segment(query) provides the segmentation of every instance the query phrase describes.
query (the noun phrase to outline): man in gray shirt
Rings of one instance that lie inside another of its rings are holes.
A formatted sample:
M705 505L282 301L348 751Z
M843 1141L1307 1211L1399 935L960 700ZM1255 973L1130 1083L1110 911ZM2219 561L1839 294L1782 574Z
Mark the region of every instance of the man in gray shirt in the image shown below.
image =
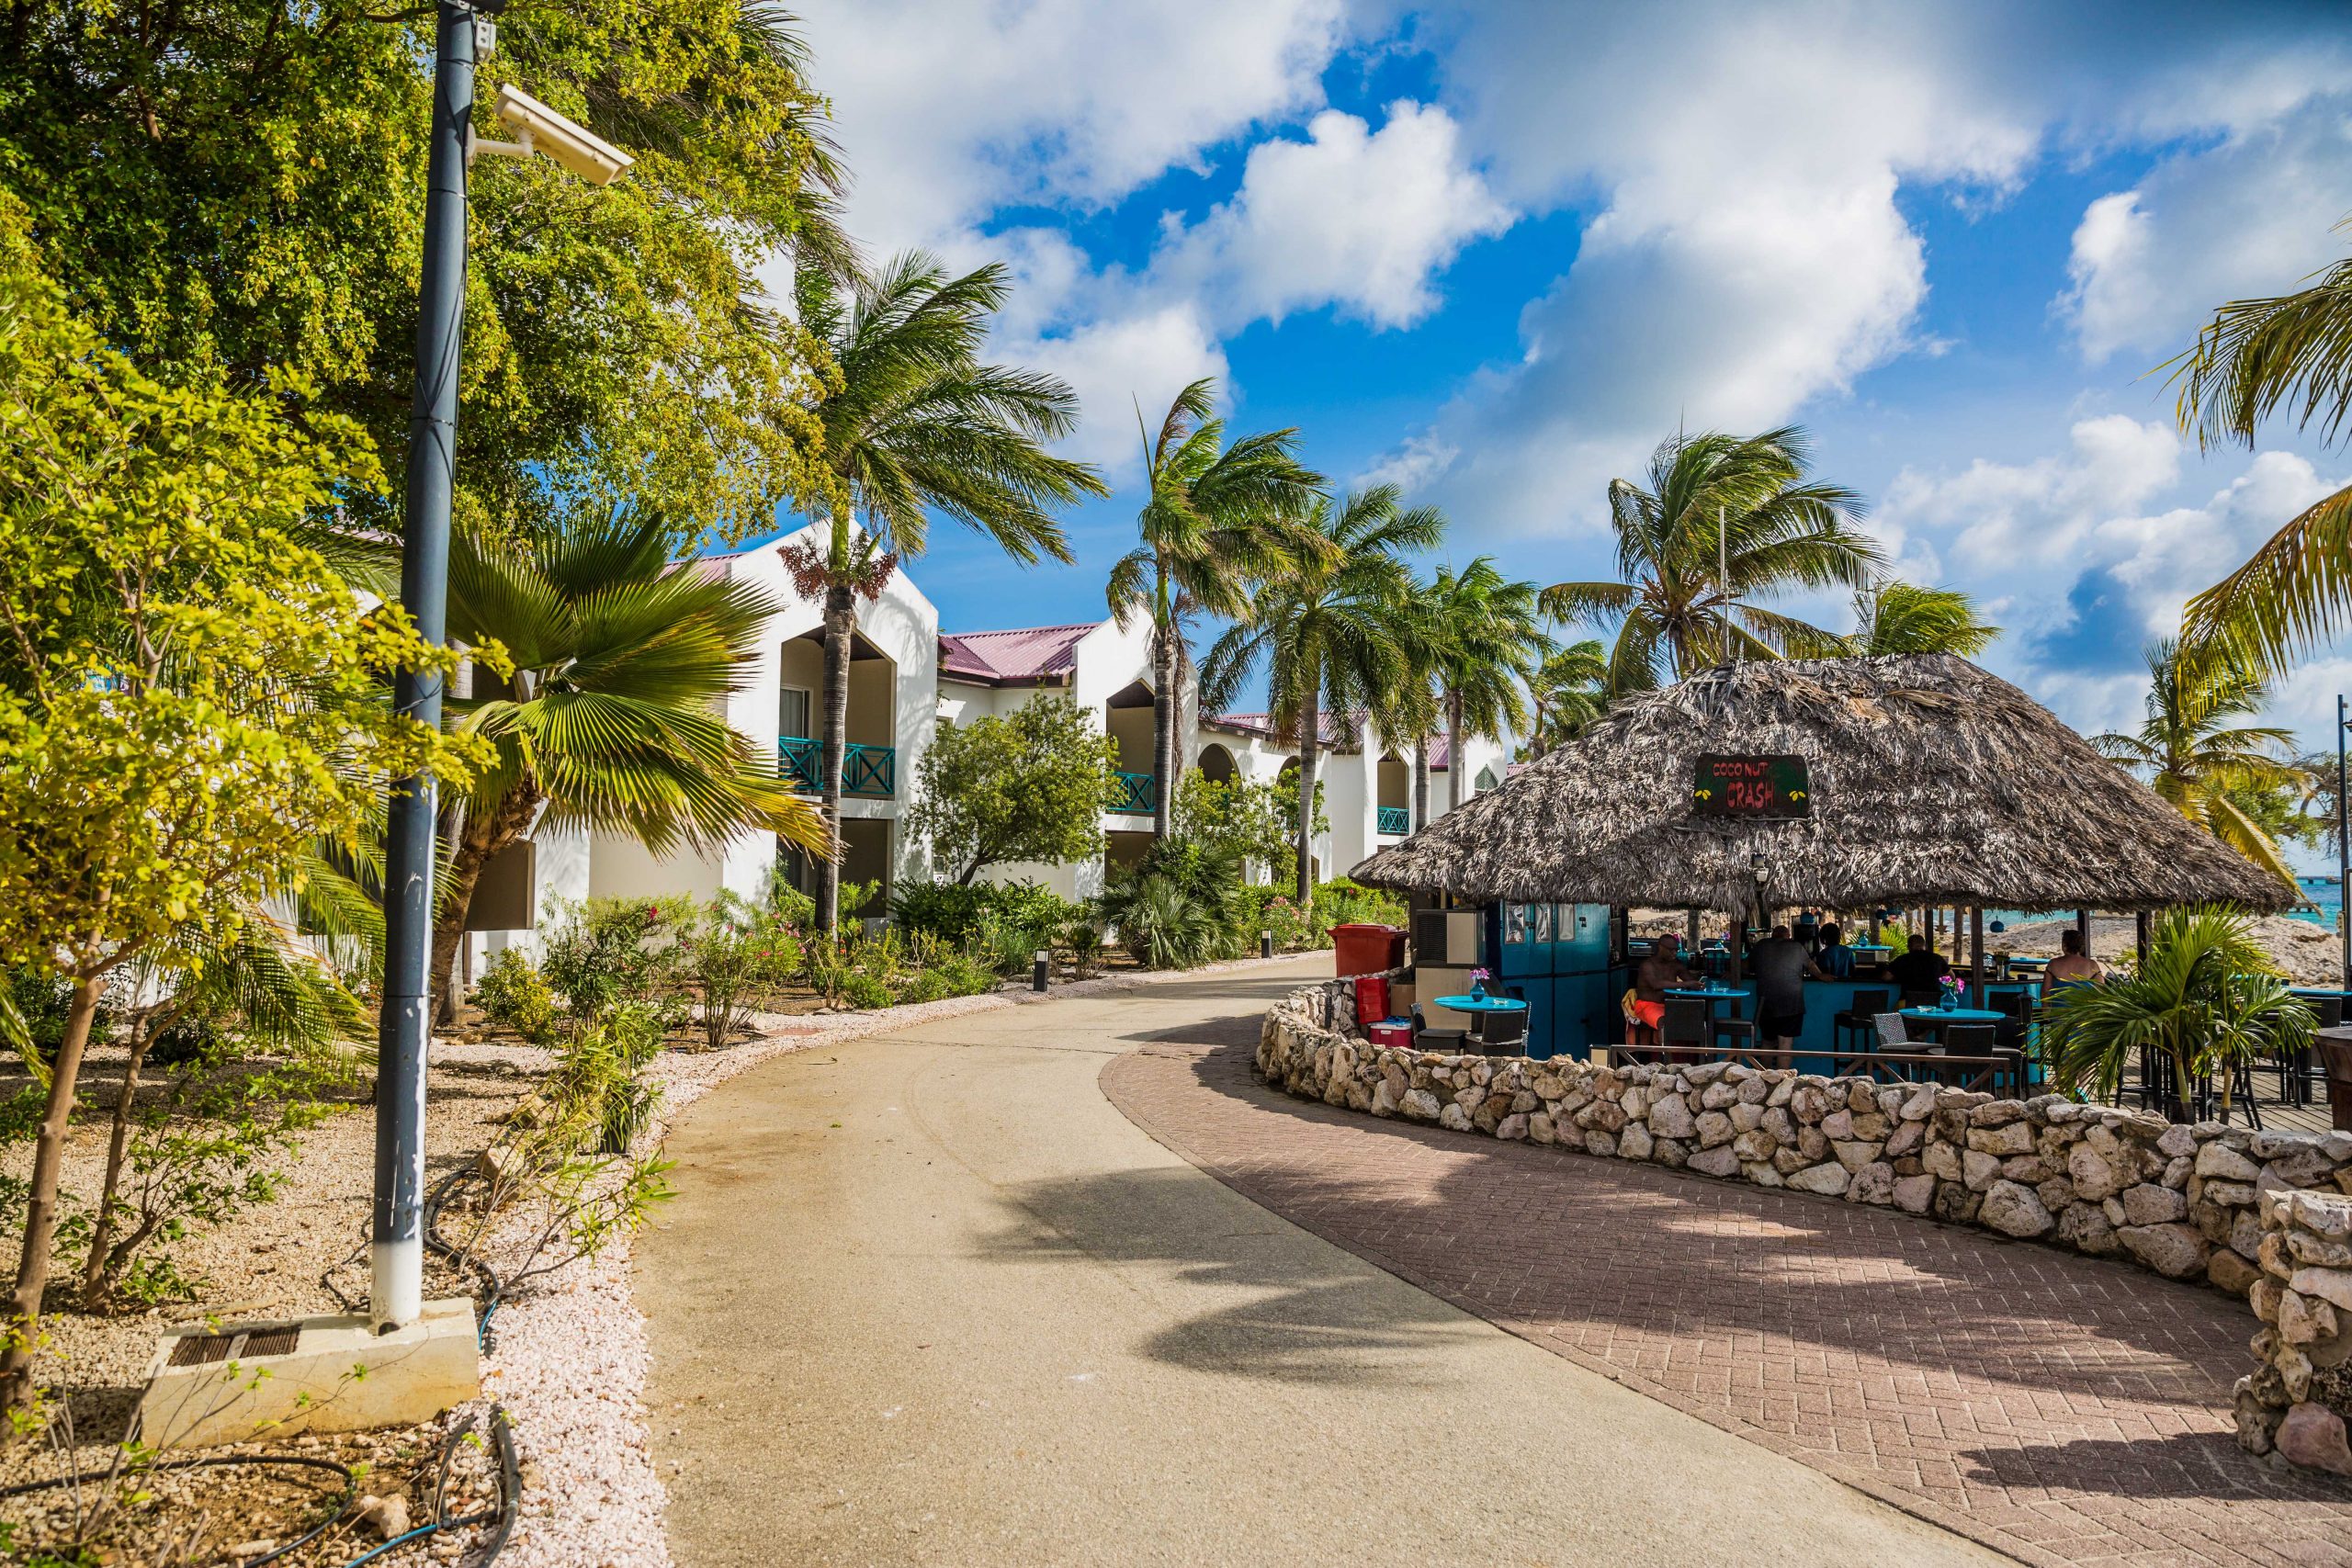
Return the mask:
M1757 987L1759 1043L1786 1051L1804 1031L1805 1012L1804 980L1829 978L1813 961L1803 943L1792 939L1788 926L1779 925L1749 953L1749 966Z

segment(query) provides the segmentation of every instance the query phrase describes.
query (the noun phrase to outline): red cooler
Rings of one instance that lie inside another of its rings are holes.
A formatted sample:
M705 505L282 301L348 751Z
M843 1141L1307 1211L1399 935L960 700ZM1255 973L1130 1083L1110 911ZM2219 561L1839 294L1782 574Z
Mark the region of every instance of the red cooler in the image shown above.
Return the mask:
M1354 979L1356 1016L1361 1025L1368 1025L1386 1020L1390 1015L1389 982L1384 975L1359 975Z
M1403 929L1371 923L1353 923L1332 926L1337 975L1341 977L1376 974L1402 965L1407 934Z

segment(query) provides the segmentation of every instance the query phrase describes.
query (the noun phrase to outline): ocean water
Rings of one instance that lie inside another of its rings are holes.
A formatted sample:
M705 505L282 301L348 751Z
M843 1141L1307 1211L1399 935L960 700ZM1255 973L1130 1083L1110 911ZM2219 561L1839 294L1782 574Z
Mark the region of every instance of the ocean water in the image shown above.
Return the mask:
M2290 917L2324 925L2331 930L2336 927L2343 897L2342 886L2333 878L2302 877L2298 879L2303 901L2312 908L2293 911ZM2052 915L2033 915L2012 910L1986 910L1987 925L1996 919L2012 927L2031 920L2052 919Z

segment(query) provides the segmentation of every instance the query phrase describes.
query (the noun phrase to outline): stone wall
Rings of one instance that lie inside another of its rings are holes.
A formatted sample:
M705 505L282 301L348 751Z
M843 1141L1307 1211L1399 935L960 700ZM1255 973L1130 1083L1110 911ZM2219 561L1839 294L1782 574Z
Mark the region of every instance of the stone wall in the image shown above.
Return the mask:
M2021 1101L1929 1085L1895 1086L1724 1063L1604 1068L1578 1061L1447 1055L1377 1046L1355 1032L1351 995L1343 980L1302 987L1268 1011L1255 1059L1259 1076L1289 1093L1351 1110L1544 1145L1879 1205L2105 1256L2124 1257L2174 1279L2203 1278L2242 1298L2262 1275L2257 1196L2276 1189L2352 1192L2352 1134L2273 1134L2209 1122L2189 1125L2049 1095Z
M2352 1415L2352 1197L2275 1189L2258 1196L2260 1277L2252 1285L2251 1304L2265 1325L2251 1343L2260 1367L2235 1385L2235 1412L2240 1443L2252 1453L2352 1476L2352 1445L2347 1445L2346 1422Z

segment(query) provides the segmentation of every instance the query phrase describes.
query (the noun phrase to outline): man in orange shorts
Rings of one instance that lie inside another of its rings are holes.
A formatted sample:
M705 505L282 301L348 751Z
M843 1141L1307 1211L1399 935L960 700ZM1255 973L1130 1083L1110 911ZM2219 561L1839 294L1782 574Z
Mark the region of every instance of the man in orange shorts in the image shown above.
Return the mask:
M1663 1019L1666 987L1698 985L1699 979L1681 960L1679 938L1668 932L1655 941L1651 955L1642 961L1636 970L1628 1044L1657 1043Z

